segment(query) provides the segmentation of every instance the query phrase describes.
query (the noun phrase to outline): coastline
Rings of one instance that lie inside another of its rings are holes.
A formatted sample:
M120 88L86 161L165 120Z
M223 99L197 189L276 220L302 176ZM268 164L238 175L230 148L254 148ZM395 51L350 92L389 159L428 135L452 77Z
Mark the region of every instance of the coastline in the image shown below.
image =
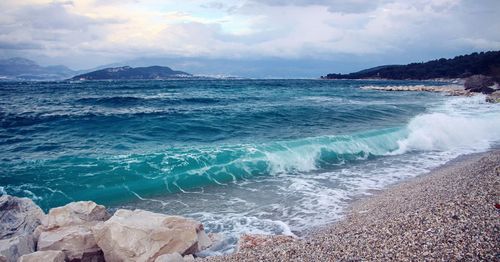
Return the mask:
M313 229L300 239L282 236L243 236L239 252L231 255L219 257L210 257L205 261L312 261L353 260L463 260L472 261L498 259L498 236L500 229L497 210L500 167L500 150L495 149L489 152L460 156L448 162L426 174L395 184L368 197L363 197L352 202L342 219L336 223Z
M463 85L466 79L467 78L444 78L422 79L402 79L380 78L355 78L351 79L347 78L342 79L332 78L319 78L319 80L341 81L410 81L427 82L446 83L459 85Z
M366 90L389 91L405 91L426 92L445 93L451 96L471 96L474 94L469 91L464 89L464 87L459 85L437 86L414 85L416 86L382 86L384 87L378 86L364 86L360 89Z

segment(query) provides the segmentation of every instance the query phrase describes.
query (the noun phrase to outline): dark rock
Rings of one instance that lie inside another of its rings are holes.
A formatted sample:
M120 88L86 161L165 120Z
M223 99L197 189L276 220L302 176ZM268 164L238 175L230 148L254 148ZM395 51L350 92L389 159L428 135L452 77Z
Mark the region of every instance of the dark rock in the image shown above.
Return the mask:
M487 76L481 75L473 75L465 80L464 86L466 90L468 90L472 92L476 92L480 93L489 94L493 93L495 90L491 87L495 84L493 80L493 78Z
M19 198L7 195L0 196L0 239L5 239L21 235L32 234L36 227L41 224L41 220L45 215L41 209L31 200L27 198Z

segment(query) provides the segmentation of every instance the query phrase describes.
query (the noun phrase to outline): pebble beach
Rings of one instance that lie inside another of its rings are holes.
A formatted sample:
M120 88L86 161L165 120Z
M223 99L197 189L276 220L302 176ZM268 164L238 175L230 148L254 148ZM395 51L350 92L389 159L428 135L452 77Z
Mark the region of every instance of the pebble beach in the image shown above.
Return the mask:
M229 256L211 257L205 261L432 261L500 261L500 222L498 209L500 186L500 149L488 152L461 157L446 164L425 175L402 182L379 192L375 192L373 196L355 201L351 206L341 221L325 227L313 230L301 238L295 238L283 236L244 236L240 241L240 247L238 252Z

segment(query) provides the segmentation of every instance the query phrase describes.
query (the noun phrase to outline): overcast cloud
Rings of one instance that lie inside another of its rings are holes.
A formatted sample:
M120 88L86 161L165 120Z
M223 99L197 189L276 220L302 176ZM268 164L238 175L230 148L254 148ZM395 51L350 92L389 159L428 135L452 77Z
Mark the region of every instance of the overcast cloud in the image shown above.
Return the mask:
M350 1L332 0L300 0L194 1L137 0L121 1L89 0L73 1L20 0L1 0L0 5L0 57L22 56L46 63L56 63L65 64L77 69L88 68L107 63L142 57L195 57L242 60L274 58L306 60L335 60L351 56L381 63L409 62L486 50L500 50L500 0L354 0Z

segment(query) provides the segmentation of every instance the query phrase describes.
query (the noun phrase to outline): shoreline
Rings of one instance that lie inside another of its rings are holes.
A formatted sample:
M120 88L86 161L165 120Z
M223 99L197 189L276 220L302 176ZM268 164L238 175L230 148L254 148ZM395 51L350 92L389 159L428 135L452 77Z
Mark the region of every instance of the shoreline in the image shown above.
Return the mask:
M339 78L341 79L333 78L318 78L319 80L323 80L338 81L336 80L345 81L395 81L393 82L402 81L407 81L426 82L447 83L461 85L465 82L466 78L445 78L423 79L401 79L379 78L355 78L351 79L347 78Z
M359 197L351 202L340 220L331 224L313 228L306 232L299 239L283 236L243 236L240 241L240 252L225 256L207 258L206 261L317 261L340 260L413 260L417 259L428 260L493 260L499 256L498 237L500 230L500 222L498 218L498 209L494 206L499 203L498 189L500 182L500 149L493 149L489 151L459 156L425 174L402 181L381 190L374 191L372 195Z
M241 235L238 253L203 258L212 247L220 246L225 241L217 234L205 234L203 225L195 220L137 209L133 211L122 208L111 214L105 207L90 201L72 202L65 206L51 209L47 215L29 199L12 197L7 195L0 197L2 216L9 219L0 221L5 228L0 243L0 261L39 261L48 256L53 257L51 261L74 260L91 258L95 261L113 261L119 258L132 261L139 258L157 262L202 260L209 261L294 261L383 260L464 260L468 261L491 260L498 258L498 236L500 232L498 188L500 184L500 149L496 147L486 152L459 156L424 174L395 183L383 189L371 191L372 195L361 195L348 204L341 220L306 230L300 238L281 235ZM142 236L144 232L161 236L153 238ZM171 243L182 243L182 248L174 248ZM138 247L145 248L146 252L136 252ZM150 221L147 225L139 221ZM120 234L111 233L117 230Z

